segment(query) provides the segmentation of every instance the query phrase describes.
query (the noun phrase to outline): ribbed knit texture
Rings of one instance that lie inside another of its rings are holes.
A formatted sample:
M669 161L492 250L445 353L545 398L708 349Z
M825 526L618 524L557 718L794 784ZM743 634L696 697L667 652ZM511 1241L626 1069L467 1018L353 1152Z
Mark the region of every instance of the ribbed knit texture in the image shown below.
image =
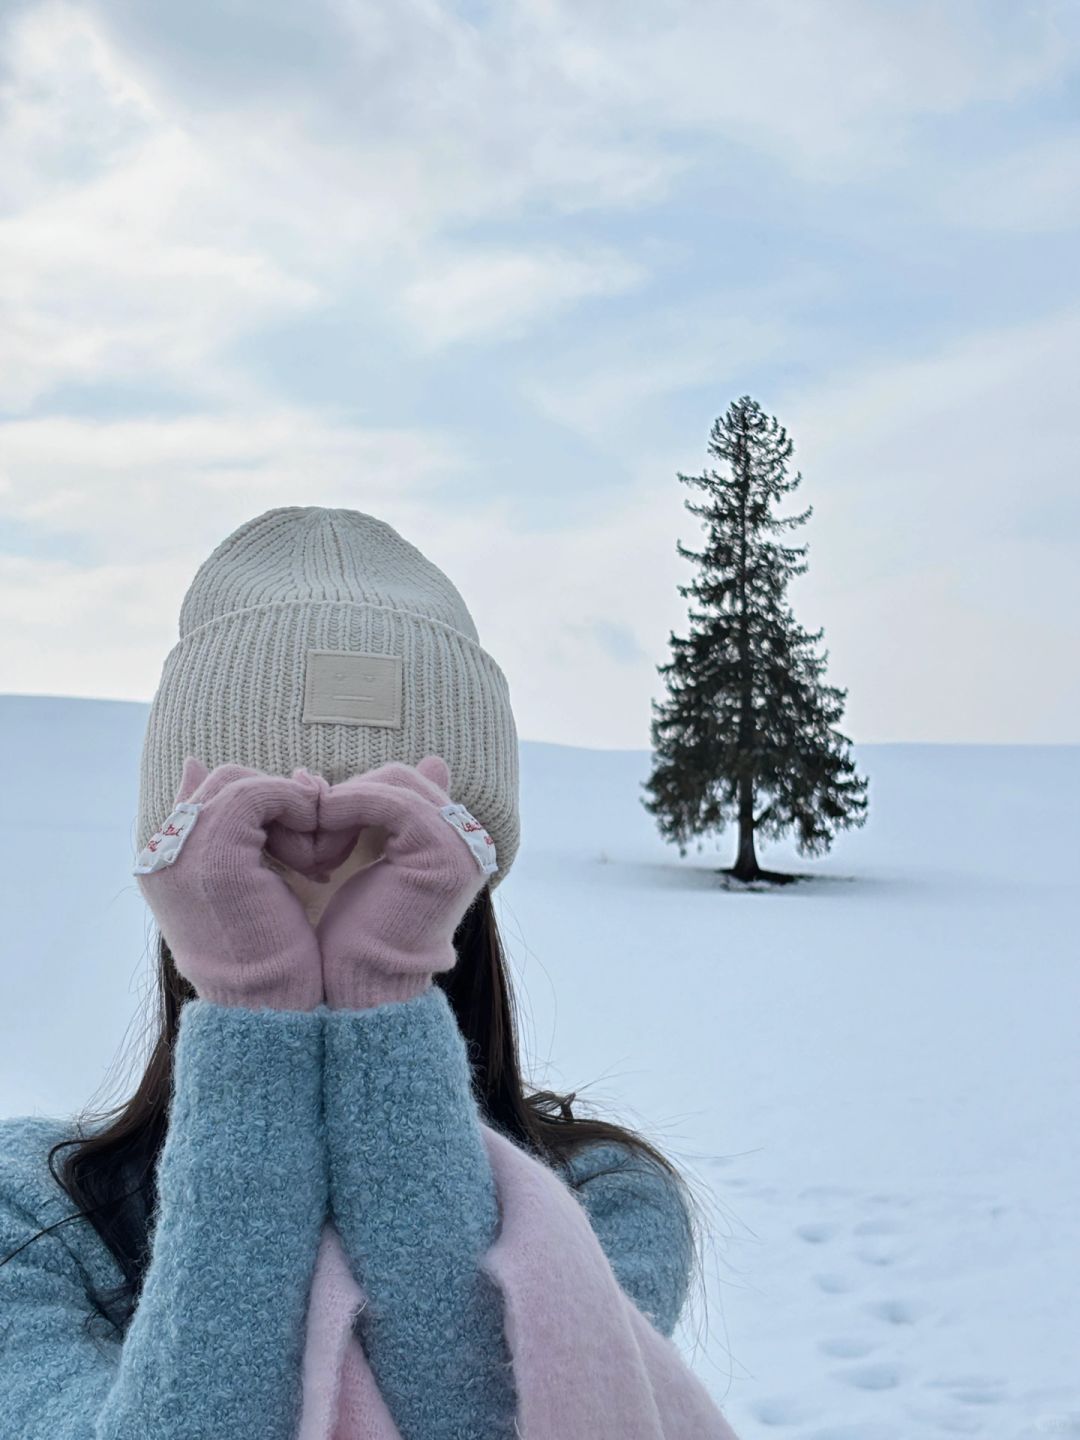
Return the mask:
M510 869L519 845L518 742L506 678L479 642L476 628L460 592L443 572L385 522L359 511L297 506L272 509L238 527L200 566L181 605L178 643L167 655L151 707L141 759L136 852L170 811L186 754L193 754L210 768L232 761L281 776L303 767L333 783L395 759L414 765L426 754L439 754L449 763L454 796L480 820L494 839L499 868L489 883L495 887ZM304 722L306 652L323 649L401 656L403 672L402 723L400 729L371 723Z
M182 1013L173 1114L159 1169L161 1207L143 1296L124 1343L97 1317L88 1335L83 1323L95 1313L86 1288L119 1284L122 1275L89 1222L80 1218L31 1243L0 1270L0 1440L291 1440L296 1422L308 1296L323 1218L333 1202L353 1272L374 1297L370 1319L357 1325L380 1389L408 1440L453 1436L502 1440L514 1436L497 1291L471 1281L469 1270L494 1225L490 1169L474 1166L478 1115L469 1090L466 1050L441 990L360 1013L252 1011L195 1000ZM578 1192L618 1280L645 1315L669 1336L686 1297L692 1253L685 1209L666 1175L619 1146L584 1147L563 1173L587 1181ZM0 1258L73 1208L46 1169L47 1145L72 1133L62 1121L23 1118L0 1122ZM445 1313L434 1275L417 1257L425 1256L457 1300ZM353 1186L373 1208L362 1214ZM610 1160L619 1167L614 1174L596 1174Z

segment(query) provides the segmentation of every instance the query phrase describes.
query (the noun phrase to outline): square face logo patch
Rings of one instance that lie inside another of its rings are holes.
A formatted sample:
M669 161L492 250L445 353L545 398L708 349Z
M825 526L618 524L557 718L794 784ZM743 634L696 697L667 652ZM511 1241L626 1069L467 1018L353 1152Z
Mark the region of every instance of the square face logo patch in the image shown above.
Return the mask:
M371 654L338 650L308 650L305 679L305 705L301 723L327 723L369 725L400 728L402 724L403 665L402 656Z

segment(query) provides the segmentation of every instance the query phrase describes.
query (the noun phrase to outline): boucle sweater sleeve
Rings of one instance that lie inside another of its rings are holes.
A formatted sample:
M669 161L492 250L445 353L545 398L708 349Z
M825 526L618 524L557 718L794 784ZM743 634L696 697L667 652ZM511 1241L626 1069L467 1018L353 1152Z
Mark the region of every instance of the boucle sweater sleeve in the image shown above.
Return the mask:
M181 1011L168 1132L159 1157L150 1257L139 1302L122 1340L88 1333L85 1321L96 1315L76 1251L87 1241L65 1243L67 1232L91 1223L81 1218L33 1241L0 1268L0 1440L291 1440L299 1411L306 1310L329 1189L321 1110L322 1012L252 1010L196 999ZM44 1181L24 1174L0 1151L0 1260L37 1233L43 1210L58 1219L53 1206L34 1207ZM45 1171L47 1182L65 1203L58 1213L71 1214L75 1208Z
M618 1142L592 1142L573 1155L565 1168L565 1176L589 1215L591 1224L622 1288L659 1332L671 1338L687 1300L694 1261L694 1238L689 1212L672 1177L648 1157Z
M466 1046L444 991L436 986L414 998L361 1010L326 1011L325 1101L334 1222L357 1281L369 1299L354 1328L404 1440L499 1440L514 1436L516 1398L499 1294L478 1266L498 1231L498 1202L480 1125ZM687 1293L693 1246L686 1211L668 1176L621 1145L593 1143L580 1149L562 1173L573 1185L621 1286L657 1328L670 1337Z
M352 1270L368 1299L354 1326L381 1391L404 1440L510 1440L515 1434L516 1395L498 1291L479 1266L497 1233L499 1214L494 1179L483 1141L465 1041L444 991L434 984L415 997L362 1009L326 1010L325 1106L330 1164L331 1214Z

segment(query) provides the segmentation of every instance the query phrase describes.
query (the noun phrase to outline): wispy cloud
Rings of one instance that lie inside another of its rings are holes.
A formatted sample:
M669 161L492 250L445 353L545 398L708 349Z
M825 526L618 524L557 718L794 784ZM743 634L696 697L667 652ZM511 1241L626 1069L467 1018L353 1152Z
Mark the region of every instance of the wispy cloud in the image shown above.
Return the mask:
M463 463L451 437L424 433L419 429L370 429L281 407L268 411L233 411L223 418L210 415L106 422L49 417L11 422L3 427L0 502L6 515L26 525L79 530L95 534L102 559L129 555L140 546L150 547L149 559L167 549L204 545L233 514L238 524L248 510L286 503L331 503L348 493L359 508L386 506L401 492L421 503L430 482L445 483Z
M644 270L615 254L582 256L554 251L529 253L521 250L501 253L480 251L435 262L424 274L407 281L402 296L405 315L425 350L461 340L512 338L527 332L534 325L588 297L621 294L636 287L644 277Z
M943 206L946 216L956 224L988 230L1000 230L1034 234L1074 231L1080 226L1080 126L1066 127L1062 133L1036 136L1020 146L1013 143L1001 154L980 162L972 172L960 178L950 190Z

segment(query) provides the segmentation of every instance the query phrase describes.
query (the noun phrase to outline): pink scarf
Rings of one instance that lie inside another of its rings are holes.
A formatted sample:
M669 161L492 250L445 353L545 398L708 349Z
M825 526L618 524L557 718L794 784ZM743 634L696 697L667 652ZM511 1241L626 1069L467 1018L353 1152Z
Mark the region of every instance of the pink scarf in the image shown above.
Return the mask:
M556 1173L487 1125L481 1125L500 1201L500 1231L481 1264L500 1289L518 1399L517 1428L524 1440L738 1440L715 1403L682 1358L676 1346L647 1320L619 1285L582 1204ZM303 1400L297 1440L402 1440L358 1340L352 1332L352 1319L367 1300L352 1274L336 1231L328 1220L322 1234L311 1295L303 1367Z

